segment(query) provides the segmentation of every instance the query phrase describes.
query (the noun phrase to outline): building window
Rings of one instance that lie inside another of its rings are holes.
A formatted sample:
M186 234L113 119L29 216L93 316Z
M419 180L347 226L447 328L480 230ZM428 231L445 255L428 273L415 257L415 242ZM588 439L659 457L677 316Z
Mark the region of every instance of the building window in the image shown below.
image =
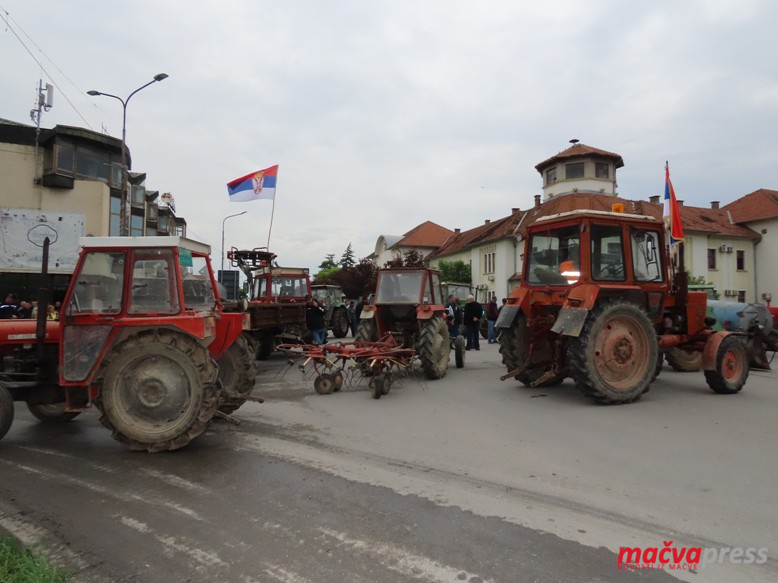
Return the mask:
M745 271L745 252L742 250L736 250L736 269L739 271Z
M109 236L120 236L121 212L121 200L117 197L111 197L110 202L109 232Z
M144 217L141 215L133 214L131 217L130 236L143 236Z
M142 186L134 185L131 187L132 195L132 205L143 205L145 201L145 188Z
M609 173L609 163L595 163L595 178L606 179L610 178Z
M716 249L707 248L707 261L709 270L716 270Z
M566 179L575 179L584 177L584 165L583 161L578 163L571 163L565 165L565 175Z
M746 301L746 291L744 290L739 290L737 294L737 301L740 303L745 303Z
M495 270L496 256L496 252L488 252L483 254L483 274L493 274Z
M551 185L555 183L557 179L556 171L556 167L555 167L548 169L546 172L546 186Z

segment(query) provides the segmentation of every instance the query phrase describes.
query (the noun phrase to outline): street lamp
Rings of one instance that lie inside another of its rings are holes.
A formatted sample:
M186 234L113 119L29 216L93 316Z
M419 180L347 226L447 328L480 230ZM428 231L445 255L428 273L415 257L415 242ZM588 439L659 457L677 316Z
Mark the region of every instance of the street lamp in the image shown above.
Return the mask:
M121 145L122 149L122 169L120 223L120 236L128 236L130 233L130 207L129 196L127 192L128 184L128 171L126 147L126 113L128 104L133 95L152 84L168 78L167 73L161 73L154 76L153 80L147 83L135 90L125 99L115 95L93 90L86 91L89 96L106 96L116 99L122 103L123 109L122 141Z
M225 233L225 224L227 219L245 214L248 211L244 211L234 214L228 216L223 219L222 229L221 246L221 267L220 271L223 272L224 270L224 261L225 253L224 255Z

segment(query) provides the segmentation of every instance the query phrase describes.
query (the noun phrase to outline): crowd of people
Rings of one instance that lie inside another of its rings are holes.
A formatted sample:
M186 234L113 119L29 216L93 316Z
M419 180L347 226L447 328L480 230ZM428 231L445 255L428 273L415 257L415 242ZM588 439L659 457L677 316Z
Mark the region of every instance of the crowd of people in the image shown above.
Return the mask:
M0 307L0 319L32 319L37 318L38 310L38 301L19 300L17 294L9 291ZM58 320L61 303L58 301L54 304L47 304L46 320Z
M315 344L326 344L327 340L326 306L324 300L316 296L306 295L305 299L306 303L306 325L312 336L312 342ZM362 298L357 302L353 300L349 301L346 307L349 329L353 337L356 336L359 321L362 310L368 298Z
M453 294L448 297L445 307L447 314L447 322L450 336L454 338L462 332L466 340L466 350L480 350L480 333L481 323L484 318L487 323L487 340L490 345L498 342L498 336L496 324L500 311L507 302L506 298L502 298L502 305L498 307L496 295L492 295L485 307L471 294L467 296L464 308L459 305L459 299Z

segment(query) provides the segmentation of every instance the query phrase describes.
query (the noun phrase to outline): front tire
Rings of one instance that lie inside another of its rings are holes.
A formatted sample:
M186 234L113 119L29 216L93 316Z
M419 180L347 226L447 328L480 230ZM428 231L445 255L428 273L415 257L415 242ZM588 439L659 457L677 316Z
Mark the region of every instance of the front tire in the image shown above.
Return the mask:
M434 315L425 324L419 339L419 356L424 373L427 378L432 380L441 378L445 376L450 358L450 341L447 325L440 316Z
M612 302L598 308L590 314L580 336L570 345L571 374L579 391L599 402L609 404L633 402L648 390L656 370L658 358L658 345L655 331L646 314L637 305L621 302Z
M218 409L222 413L231 414L243 405L246 401L245 396L250 394L254 388L256 372L254 361L255 352L244 335L240 335L220 358L218 362L219 369L218 377L222 384L223 390L222 402Z
M674 347L666 352L665 357L668 363L675 371L682 372L698 372L702 367L702 352L696 351L686 350L676 347Z
M376 342L378 339L376 325L374 319L367 319L360 322L355 338L355 342Z
M70 421L79 415L81 412L69 412L65 411L66 403L64 402L49 404L33 404L28 402L27 407L31 414L44 423L62 423Z
M346 309L342 307L340 308L336 308L333 314L331 324L332 322L332 331L334 337L340 339L347 336L349 329L349 324Z
M102 414L100 421L113 432L114 438L129 445L130 449L155 452L182 448L205 431L219 406L221 390L216 363L211 359L207 349L190 336L170 330L148 330L133 335L114 346L104 360L94 382L100 391L95 403Z
M749 373L748 353L744 343L734 336L727 336L722 341L718 349L716 359L716 369L712 371L704 371L706 382L713 391L722 394L733 394L738 392L743 388Z
M500 345L499 351L502 357L502 361L509 373L525 365L527 356L530 331L526 324L526 315L519 312L510 328L502 329L498 341ZM532 383L544 375L546 371L538 369L516 375L515 378L527 387L533 387ZM546 387L555 386L563 382L566 377L566 373L560 373L541 383L537 387Z
M454 348L455 354L455 362L456 368L463 368L465 363L465 359L466 341L464 336L458 335L453 341Z
M13 398L9 391L4 387L0 385L0 440L4 437L9 430L12 424L14 416L14 403Z

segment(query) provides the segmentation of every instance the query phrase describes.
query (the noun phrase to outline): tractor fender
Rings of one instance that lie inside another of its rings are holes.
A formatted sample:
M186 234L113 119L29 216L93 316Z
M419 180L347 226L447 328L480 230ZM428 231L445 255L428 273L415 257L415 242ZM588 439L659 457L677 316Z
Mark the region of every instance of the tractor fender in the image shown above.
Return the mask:
M509 328L511 327L516 317L521 310L520 306L516 304L511 305L507 304L501 308L495 325L498 329Z
M588 308L580 307L564 306L561 309L550 331L563 336L577 337L580 335L590 311Z
M718 350L722 342L731 333L727 332L722 331L716 332L709 336L704 346L702 356L702 370L707 371L715 371Z
M417 307L416 312L417 320L427 320L431 319L435 315L441 315L443 318L444 310L439 306L431 306L425 304Z
M360 314L360 320L364 320L373 319L375 316L375 306L364 306Z

